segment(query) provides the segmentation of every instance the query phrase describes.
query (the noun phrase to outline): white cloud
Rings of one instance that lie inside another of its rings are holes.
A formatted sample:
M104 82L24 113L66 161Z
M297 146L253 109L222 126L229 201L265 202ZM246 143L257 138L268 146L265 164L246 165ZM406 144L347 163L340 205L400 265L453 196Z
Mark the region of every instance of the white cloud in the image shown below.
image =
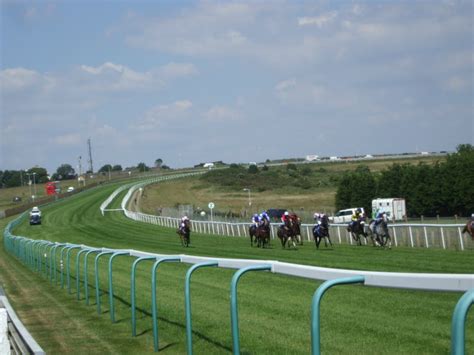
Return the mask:
M190 63L178 63L172 62L162 66L159 71L162 75L168 78L192 76L198 74L198 71L194 64Z
M319 16L311 17L302 17L298 18L298 25L301 26L308 26L315 25L320 28L321 28L329 24L335 20L337 16L337 12L333 11Z
M78 133L70 133L68 134L60 135L53 138L50 141L55 144L64 146L65 145L71 146L72 145L77 145L81 143L82 143L83 139L82 139L80 134Z
M241 113L229 107L223 106L213 106L206 112L202 115L209 121L214 122L224 122L235 121L241 118Z
M7 92L15 92L36 87L42 87L45 89L51 89L54 85L55 80L51 77L46 75L43 75L33 70L28 69L20 67L16 68L10 68L0 71L0 85L2 89Z
M169 104L158 105L148 110L142 118L132 123L131 128L140 131L147 131L166 128L167 126L174 125L181 125L190 119L190 111L193 105L191 101L187 100L180 100Z
M78 81L91 89L107 91L114 91L131 90L143 88L149 88L154 82L158 82L160 80L154 77L151 72L141 72L135 71L123 65L116 64L109 62L107 62L97 67L93 67L84 65L80 66L79 76Z
M458 77L459 76L454 76L449 78L445 86L448 90L455 91L460 91L468 87L470 82L464 78ZM471 84L472 86L472 81Z

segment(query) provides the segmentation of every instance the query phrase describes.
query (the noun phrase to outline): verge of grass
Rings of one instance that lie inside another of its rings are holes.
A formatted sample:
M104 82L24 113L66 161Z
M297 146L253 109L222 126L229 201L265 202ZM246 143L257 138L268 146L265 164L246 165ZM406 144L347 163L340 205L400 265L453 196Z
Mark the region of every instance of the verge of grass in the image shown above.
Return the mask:
M389 251L369 247L337 246L332 250L315 250L314 244L308 243L296 250L282 250L274 240L272 248L263 250L250 247L247 238L219 237L192 233L192 246L186 250L181 247L174 230L127 220L118 212L111 212L102 217L97 207L112 192L112 188L104 188L43 209L43 225L31 227L24 223L15 230L14 234L60 242L83 243L95 247L127 248L168 254L183 253L195 255L279 260L305 264L349 269L412 272L473 273L472 251L458 252L449 250L398 248ZM325 296L322 307L322 351L329 353L449 353L451 315L460 293L432 292L374 288L358 286L345 286L333 289ZM315 281L265 273L251 273L242 278L239 289L241 344L243 353L308 353L310 346L309 326L311 297L320 283ZM0 269L0 275L9 295L16 299L14 288L41 287L40 293L59 299L66 309L61 317L83 323L111 348L103 344L103 352L126 353L152 351L150 307L150 262L140 264L137 279L137 303L139 308L138 337L134 339L130 337L130 271L133 258L119 256L114 263L114 283L117 323L111 324L109 320L107 290L107 257L100 262L100 284L104 314L97 317L93 297L91 306L87 307L81 302L76 301L75 286L71 295L18 264L32 279L16 282L11 281L16 270ZM229 286L233 270L211 268L197 271L192 281L194 341L195 353L227 353L231 351L229 304ZM160 266L158 274L158 302L161 351L168 353L185 353L184 306L184 276L189 265L171 263ZM59 334L56 340L41 336L39 329L43 327L36 318L26 322L35 337L38 333L40 344L51 352L87 350L87 332L77 337L61 333L61 323L54 320L48 326L49 331ZM15 300L14 306L18 307L20 316L36 310L35 299L37 292L25 291L33 300L28 304ZM474 329L467 327L467 351L474 349ZM19 263L2 252L9 264ZM472 324L474 316L470 313L466 324ZM71 272L75 276L75 263L71 263ZM77 307L81 312L66 313ZM71 260L75 260L77 252L73 251ZM88 279L93 280L92 267Z

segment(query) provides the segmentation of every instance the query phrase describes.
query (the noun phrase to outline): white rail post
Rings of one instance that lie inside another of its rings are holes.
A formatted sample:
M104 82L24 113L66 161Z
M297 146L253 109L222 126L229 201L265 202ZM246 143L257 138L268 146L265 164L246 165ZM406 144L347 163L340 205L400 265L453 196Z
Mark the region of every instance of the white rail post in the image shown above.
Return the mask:
M462 237L461 229L462 228L458 227L459 240L460 242L461 250L464 250L463 240Z
M241 237L240 229L240 225L237 225L237 228L238 236Z
M340 231L340 227L338 225L337 228L338 234L339 244L342 244L341 235Z
M444 234L444 231L442 226L441 229L441 236L443 249L446 249Z
M411 226L409 226L409 233L411 245L412 249L414 246L413 239L412 230Z
M397 227L393 226L393 231L395 246L398 246L397 237L396 228Z
M307 236L307 240L310 241L311 240L310 237L309 226L306 226Z
M427 231L426 226L423 227L424 231L425 243L426 248L430 247L429 246L428 244Z

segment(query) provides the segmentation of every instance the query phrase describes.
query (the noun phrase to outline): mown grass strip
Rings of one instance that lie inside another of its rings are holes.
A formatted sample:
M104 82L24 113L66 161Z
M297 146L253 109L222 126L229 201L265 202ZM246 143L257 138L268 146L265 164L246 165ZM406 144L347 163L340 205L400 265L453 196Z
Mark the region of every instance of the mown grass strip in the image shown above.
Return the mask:
M248 239L192 234L192 247L183 249L174 230L127 220L118 213L109 213L101 217L98 206L111 192L111 188L103 188L89 194L45 208L43 225L32 227L24 224L15 229L15 234L54 241L86 244L95 247L126 248L170 254L183 253L209 256L269 259L331 267L369 270L415 272L472 273L472 253L429 249L398 248L390 251L369 247L339 246L333 249L315 251L314 244L308 243L297 250L283 250L274 242L273 247L265 250L250 247ZM351 353L359 351L365 353L447 353L450 348L450 326L452 311L461 294L455 293L384 289L356 286L348 286L344 288L331 290L325 297L321 311L322 351L330 353ZM312 296L320 282L278 275L257 273L242 280L239 289L239 303L241 346L243 352L262 353L308 353L310 348L310 308ZM42 292L63 302L63 306L82 309L74 314L75 320L82 322L116 353L145 352L153 350L151 311L151 280L150 265L143 263L137 267L137 338L131 338L130 273L134 258L119 258L114 264L114 286L116 323L111 324L109 314L96 316L93 299L89 307L58 287L50 287L47 280L19 265ZM230 280L235 270L209 269L192 277L194 353L228 353L232 348L229 305ZM158 300L160 335L160 349L168 353L185 353L184 279L190 265L169 263L160 267ZM48 351L88 349L85 336L75 334L76 340L60 335L64 348L60 347L58 340L52 341L40 336L39 343ZM107 305L108 276L107 271L108 257L100 261L100 284L103 304ZM15 304L24 314L35 309L36 296L30 295L29 309L25 310L21 301ZM467 327L467 351L474 349L474 329ZM48 328L53 333L61 324L58 316ZM6 281L7 293L10 286L23 288L22 282ZM62 316L72 317L67 307ZM30 324L34 329L38 321L32 318ZM9 280L14 276L6 277L2 267L2 279ZM93 280L93 271L89 269L88 279ZM474 316L469 314L468 323L474 321ZM75 265L71 265L71 274L75 275ZM77 251L71 253L71 261L75 258ZM108 309L104 307L101 312L107 313ZM9 262L19 264L8 257Z

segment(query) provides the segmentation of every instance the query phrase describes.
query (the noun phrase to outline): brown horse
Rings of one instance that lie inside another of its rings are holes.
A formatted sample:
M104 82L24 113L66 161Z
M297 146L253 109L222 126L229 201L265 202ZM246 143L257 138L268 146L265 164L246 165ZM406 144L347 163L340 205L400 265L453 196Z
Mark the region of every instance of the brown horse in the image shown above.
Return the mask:
M290 220L292 221L292 225L291 226L293 231L294 237L297 241L299 245L303 245L303 240L301 234L301 220L298 216L294 215L294 217Z
M249 226L249 230L250 242L251 246L252 246L257 243L257 236L256 238L257 226L255 224L251 224L253 225Z
M469 219L471 220L468 220L462 231L463 235L465 233L468 233L474 241L474 219Z
M179 236L180 236L181 242L184 247L188 247L190 243L191 224L190 220L185 220L184 223L184 227L181 227L176 231Z
M294 248L295 246L296 248L296 237L294 229L292 224L290 222L290 225L280 226L277 231L277 235L281 242L282 246L282 248L285 248L287 241L288 243L288 248L291 248L290 241Z
M361 238L361 236L365 237L367 241L367 239L369 235L367 230L368 228L366 230L365 220L357 220L357 221L349 223L347 230L351 235L354 241L360 246L362 245Z
M257 241L257 247L261 247L264 248L266 244L267 245L269 244L270 238L270 226L268 221L264 220L263 224L258 226L256 230L255 236Z
M333 245L332 242L330 238L329 229L329 223L328 218L325 214L321 221L321 224L317 224L312 228L313 236L315 241L316 247L318 250L322 239L324 238L325 243L325 247L327 248L329 243L332 249Z

